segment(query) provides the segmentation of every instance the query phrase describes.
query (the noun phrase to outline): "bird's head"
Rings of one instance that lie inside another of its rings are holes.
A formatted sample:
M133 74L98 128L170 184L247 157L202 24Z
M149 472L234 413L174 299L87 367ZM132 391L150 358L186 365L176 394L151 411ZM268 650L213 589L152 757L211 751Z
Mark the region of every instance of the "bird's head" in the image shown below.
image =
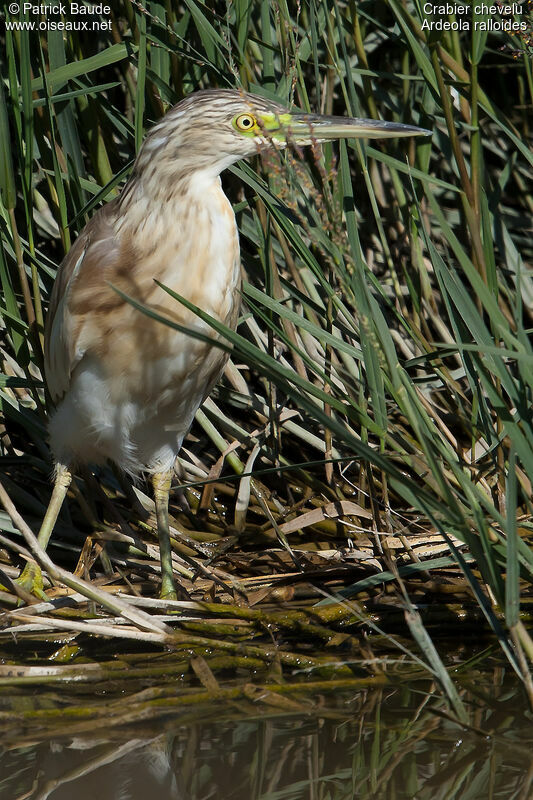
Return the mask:
M365 119L319 115L290 111L282 105L271 100L237 90L205 90L192 93L171 109L163 119L152 128L139 152L135 170L145 173L145 177L153 176L155 181L172 176L174 180L212 180L231 164L268 147L284 148L289 144L304 145L340 138L383 138L430 135L430 131L404 124Z

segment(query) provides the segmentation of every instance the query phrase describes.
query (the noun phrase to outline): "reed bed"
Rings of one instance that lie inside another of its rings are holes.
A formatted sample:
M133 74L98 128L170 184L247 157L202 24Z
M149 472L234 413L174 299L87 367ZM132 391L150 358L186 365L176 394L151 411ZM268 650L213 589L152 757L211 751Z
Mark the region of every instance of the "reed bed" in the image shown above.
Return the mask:
M531 635L533 423L532 275L531 16L520 35L427 31L418 3L286 2L183 3L115 1L108 32L2 30L0 62L0 280L2 285L0 347L1 496L0 574L3 629L0 633L12 679L33 680L11 642L37 649L39 664L52 657L65 680L81 670L94 638L169 648L206 679L243 664L290 682L302 665L320 680L346 681L389 679L384 653L399 652L406 676L422 670L436 680L459 720L467 717L438 635L494 636L533 704ZM159 561L152 503L142 484L133 488L110 468L78 475L51 543L42 600L27 597L13 581L25 560L36 556L35 537L50 495L50 457L46 434L47 403L42 371L43 321L57 265L95 208L117 195L147 129L186 93L207 86L238 87L308 110L401 121L433 130L433 139L371 146L363 141L315 147L308 156L287 151L236 165L223 179L238 219L246 278L240 323L236 334L209 320L232 355L221 384L199 412L179 458L172 506L174 561L182 595L177 603L156 602ZM356 662L371 640L378 657ZM327 655L327 645L343 647L343 657Z

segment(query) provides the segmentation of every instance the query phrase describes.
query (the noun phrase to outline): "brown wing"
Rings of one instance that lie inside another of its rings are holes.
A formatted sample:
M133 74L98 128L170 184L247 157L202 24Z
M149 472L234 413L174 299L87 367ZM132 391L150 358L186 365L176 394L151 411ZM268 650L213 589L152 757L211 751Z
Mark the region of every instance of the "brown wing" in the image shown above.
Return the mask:
M85 353L80 326L76 323L70 301L74 289L82 272L85 276L104 275L105 267L118 261L120 250L120 242L115 233L113 224L115 208L115 200L97 212L82 231L67 255L60 265L52 292L45 327L45 371L48 388L52 399L57 402L68 390L71 374Z

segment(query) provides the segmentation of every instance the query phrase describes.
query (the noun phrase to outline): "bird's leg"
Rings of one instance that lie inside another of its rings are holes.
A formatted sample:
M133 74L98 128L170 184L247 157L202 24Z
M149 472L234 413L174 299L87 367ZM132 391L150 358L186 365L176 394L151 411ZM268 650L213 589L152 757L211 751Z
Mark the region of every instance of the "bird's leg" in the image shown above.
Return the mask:
M38 542L42 548L46 549L72 479L71 471L65 464L57 464L52 495L38 535ZM34 563L27 563L17 581L22 587L36 596L43 597L42 584L42 577L40 567Z
M172 471L153 473L152 479L154 494L159 542L162 583L161 584L160 599L176 600L177 596L173 578L172 555L170 540L168 506Z

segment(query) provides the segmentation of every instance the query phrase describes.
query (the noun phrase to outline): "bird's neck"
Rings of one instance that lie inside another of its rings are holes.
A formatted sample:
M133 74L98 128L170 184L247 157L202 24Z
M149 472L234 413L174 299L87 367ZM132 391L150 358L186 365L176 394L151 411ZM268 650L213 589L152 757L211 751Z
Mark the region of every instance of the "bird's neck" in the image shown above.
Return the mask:
M137 202L140 196L147 198L149 202L165 204L188 197L200 198L204 192L220 185L220 170L212 166L193 170L185 164L181 165L177 160L165 166L157 163L144 165L137 162L133 172L123 190L120 200L122 206Z
M162 175L157 167L153 171L145 168L133 172L118 200L119 213L117 219L118 227L127 226L128 230L124 229L125 234L132 237L137 247L142 240L152 240L160 235L164 239L177 224L188 216L190 209L209 206L213 201L220 203L221 198L227 202L223 192L218 171L211 169L189 171L177 170Z

